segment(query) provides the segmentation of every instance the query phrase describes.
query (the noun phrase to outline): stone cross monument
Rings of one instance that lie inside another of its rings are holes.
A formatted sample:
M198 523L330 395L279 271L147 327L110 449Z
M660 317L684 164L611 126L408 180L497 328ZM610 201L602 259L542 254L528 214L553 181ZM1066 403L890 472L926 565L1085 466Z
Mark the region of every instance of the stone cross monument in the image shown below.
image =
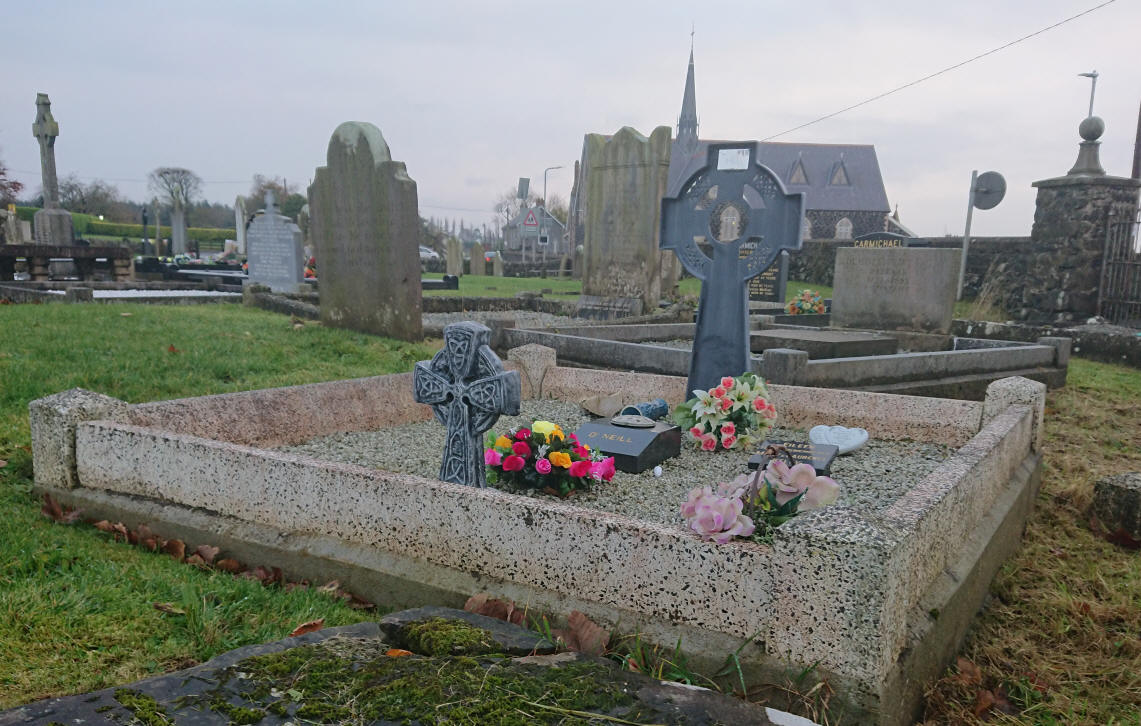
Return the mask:
M36 100L37 116L32 128L33 134L40 146L41 167L43 194L43 208L34 215L35 240L37 244L58 245L72 245L74 235L71 214L59 208L59 196L54 147L55 141L59 134L59 127L50 110L51 103L47 94L39 93Z
M783 249L800 249L805 202L803 193L788 194L776 174L756 161L756 143L710 144L707 163L687 180L677 198L663 198L661 248L674 250L686 270L703 281L687 390L713 388L723 376L737 376L750 370L750 357L747 282L770 266Z
M489 346L490 329L478 323L468 321L447 325L444 332L444 346L431 360L417 362L414 373L414 397L416 401L430 405L437 420L448 427L439 480L482 488L486 486L481 435L493 426L501 414L515 415L519 413L521 398L521 383L518 371L504 371L501 361Z

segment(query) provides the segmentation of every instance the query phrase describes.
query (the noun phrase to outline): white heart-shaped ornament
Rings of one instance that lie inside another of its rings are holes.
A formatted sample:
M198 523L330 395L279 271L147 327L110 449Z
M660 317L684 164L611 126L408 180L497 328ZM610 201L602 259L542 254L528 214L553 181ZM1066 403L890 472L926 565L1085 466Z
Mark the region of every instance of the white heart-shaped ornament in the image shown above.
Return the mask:
M850 428L842 426L833 426L819 425L811 428L808 435L811 442L816 444L837 445L839 454L845 454L856 450L868 443L869 435L864 428Z

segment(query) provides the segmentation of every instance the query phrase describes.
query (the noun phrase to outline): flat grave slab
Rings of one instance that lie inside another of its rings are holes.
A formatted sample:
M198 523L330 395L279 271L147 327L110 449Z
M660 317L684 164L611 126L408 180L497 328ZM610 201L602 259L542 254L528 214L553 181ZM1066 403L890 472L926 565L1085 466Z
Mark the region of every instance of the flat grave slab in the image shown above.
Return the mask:
M898 341L894 338L873 333L830 330L804 330L771 329L751 332L751 349L754 353L773 348L785 348L806 351L811 359L820 359L895 354L898 350Z

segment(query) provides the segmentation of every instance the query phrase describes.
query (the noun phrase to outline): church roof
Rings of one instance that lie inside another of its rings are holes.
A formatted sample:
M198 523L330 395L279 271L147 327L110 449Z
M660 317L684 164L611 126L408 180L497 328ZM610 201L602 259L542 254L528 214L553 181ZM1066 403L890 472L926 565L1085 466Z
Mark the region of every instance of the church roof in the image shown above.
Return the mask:
M789 192L805 192L806 210L877 211L887 213L890 209L874 146L847 144L818 144L771 142L753 142L757 146L756 159L780 178ZM677 196L684 182L706 163L708 145L728 142L715 140L700 140L695 150L690 152L675 140L672 146L667 190L668 196Z

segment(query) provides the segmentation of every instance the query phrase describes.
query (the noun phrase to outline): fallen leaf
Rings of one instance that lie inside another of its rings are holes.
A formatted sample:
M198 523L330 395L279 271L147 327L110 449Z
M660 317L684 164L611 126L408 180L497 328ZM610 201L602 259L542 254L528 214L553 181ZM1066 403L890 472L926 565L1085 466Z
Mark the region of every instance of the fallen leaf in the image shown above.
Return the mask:
M1111 543L1127 548L1135 550L1141 548L1141 540L1136 539L1128 532L1123 527L1118 529L1105 535L1105 539Z
M982 675L980 669L971 661L960 656L957 660L958 679L965 685L980 685L982 682Z
M598 656L604 653L609 641L609 632L594 623L584 614L576 610L568 616L568 628L564 630L557 630L553 631L566 645L569 650L575 651Z
M1004 714L1011 715L1015 715L1019 712L1017 707L1012 704L1007 698L1003 689L999 688L994 690L994 696L995 700L994 709Z
M7 460L4 460L0 459L0 468L2 468L6 467L8 463Z
M286 582L283 587L284 590L288 592L289 591L300 590L308 589L309 583L304 580L300 582Z
M333 580L317 588L318 593L319 592L332 594L337 592L340 588L340 582L337 580Z
M201 556L196 553L186 557L185 564L203 569L207 569L209 565L205 562Z
M207 564L212 564L221 550L217 547L206 545L199 545L195 551L195 555L196 555Z
M395 648L393 648L386 651L385 655L391 657L402 657L414 655L411 651Z
M235 559L229 558L224 558L214 563L215 568L230 573L237 573L242 572L244 568L242 564Z
M117 522L112 525L112 531L117 539L121 537L124 541L129 539L129 533L125 525L121 522Z
M141 538L138 544L151 551L157 551L160 547L159 540L152 536L152 537Z
M185 556L185 543L182 541L177 539L173 539L166 542L163 548L165 552L166 552L179 561L183 560Z
M308 633L317 631L322 629L324 624L324 618L318 618L318 619L300 624L294 630L289 633L289 637L299 636Z
M82 519L83 511L80 509L76 509L65 513L61 523L68 524L72 524Z
M94 523L93 526L98 529L105 532L113 532L113 525L107 520L101 520Z
M996 704L996 700L995 696L991 691L983 689L978 692L973 712L976 717L980 717L989 710Z
M636 662L633 657L627 655L626 660L626 664L629 671L640 673L641 669Z
M180 353L181 351L176 348L173 344L170 344L168 348L168 352L174 354Z
M524 617L523 612L515 608L514 602L495 599L484 593L480 593L469 598L464 607L465 611L471 612L517 624L522 624Z
M132 313L128 312L123 312L125 313L120 313L120 317L129 317L133 315Z
M352 594L346 604L350 609L361 610L369 610L375 608L375 604L360 598Z
M185 610L177 607L171 603L163 602L154 602L153 607L157 610L170 614L181 615L185 615Z
M62 521L64 514L61 506L49 493L44 493L42 497L44 503L41 508L41 513L56 522Z

